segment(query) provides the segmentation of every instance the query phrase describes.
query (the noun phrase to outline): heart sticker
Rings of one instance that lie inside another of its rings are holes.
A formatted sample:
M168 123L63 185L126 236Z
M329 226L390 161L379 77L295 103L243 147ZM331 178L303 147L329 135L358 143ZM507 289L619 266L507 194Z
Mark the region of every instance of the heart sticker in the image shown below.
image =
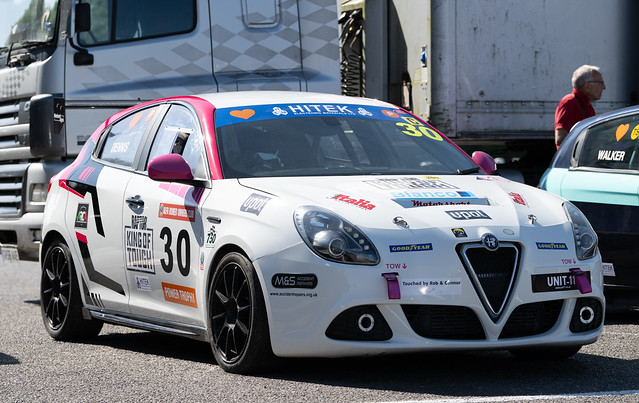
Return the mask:
M629 129L629 124L620 124L616 131L616 138L618 142L625 134L626 134Z
M230 115L236 117L243 119L247 119L251 117L255 114L255 111L251 109L245 109L243 110L234 110L230 112Z

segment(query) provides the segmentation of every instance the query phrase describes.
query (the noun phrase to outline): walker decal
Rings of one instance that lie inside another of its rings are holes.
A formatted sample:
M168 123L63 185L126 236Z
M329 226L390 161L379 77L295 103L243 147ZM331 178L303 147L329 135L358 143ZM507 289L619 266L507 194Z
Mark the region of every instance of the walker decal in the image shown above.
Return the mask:
M127 270L137 271L155 274L153 259L153 230L147 227L147 217L135 215L131 219L131 226L125 226L125 246L126 266Z

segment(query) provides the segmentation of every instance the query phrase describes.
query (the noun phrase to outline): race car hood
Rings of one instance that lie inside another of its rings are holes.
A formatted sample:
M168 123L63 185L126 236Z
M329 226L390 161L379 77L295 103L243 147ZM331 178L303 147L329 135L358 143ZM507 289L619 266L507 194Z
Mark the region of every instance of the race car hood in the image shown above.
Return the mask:
M566 221L566 216L561 208L561 199L538 189L496 176L470 175L449 176L385 176L277 178L251 178L238 180L242 185L277 197L281 202L291 204L292 209L301 206L320 206L335 212L361 226L372 228L397 228L397 221L403 221L413 229L461 225L504 226L513 227L539 220L546 225L558 224Z

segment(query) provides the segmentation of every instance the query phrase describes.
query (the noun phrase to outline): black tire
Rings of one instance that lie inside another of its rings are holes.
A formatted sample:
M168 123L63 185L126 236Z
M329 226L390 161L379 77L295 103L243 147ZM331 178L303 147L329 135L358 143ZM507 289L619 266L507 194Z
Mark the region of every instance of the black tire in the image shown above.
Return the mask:
M580 344L576 346L548 347L549 348L530 348L509 350L511 354L512 354L518 358L529 360L560 360L567 359L578 353L582 346Z
M208 306L209 326L209 334L212 350L218 365L227 372L244 374L257 372L266 370L274 364L275 358L271 348L267 316L262 292L253 264L244 256L235 252L231 252L223 257L217 266L210 285Z
M50 336L57 340L76 341L88 340L96 337L104 324L97 320L87 320L83 318L82 311L83 305L79 286L70 250L64 242L56 240L49 246L42 262L41 286L40 295L42 318L46 329Z

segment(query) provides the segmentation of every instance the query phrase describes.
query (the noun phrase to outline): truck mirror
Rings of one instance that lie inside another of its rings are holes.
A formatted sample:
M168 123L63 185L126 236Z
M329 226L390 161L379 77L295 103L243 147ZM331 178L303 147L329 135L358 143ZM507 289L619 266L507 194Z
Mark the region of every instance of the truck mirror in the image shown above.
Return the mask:
M90 31L91 27L90 4L86 3L79 3L75 5L75 32L85 32Z

